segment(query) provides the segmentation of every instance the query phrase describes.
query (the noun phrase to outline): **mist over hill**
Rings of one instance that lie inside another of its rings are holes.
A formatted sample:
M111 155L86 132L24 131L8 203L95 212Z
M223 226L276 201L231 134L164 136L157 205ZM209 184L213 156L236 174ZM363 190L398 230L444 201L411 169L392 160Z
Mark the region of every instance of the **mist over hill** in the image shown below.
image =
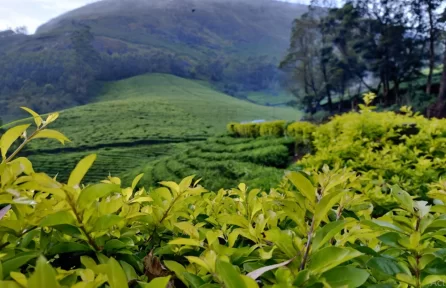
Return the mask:
M39 27L35 35L9 35L0 39L0 112L7 115L15 115L17 106L24 104L42 112L88 103L97 95L100 81L114 81L147 73L167 73L182 77L208 81L225 93L242 98L247 91L264 91L275 93L280 87L281 75L277 68L278 63L288 47L292 21L307 10L307 6L270 0L103 0L85 6L62 15Z

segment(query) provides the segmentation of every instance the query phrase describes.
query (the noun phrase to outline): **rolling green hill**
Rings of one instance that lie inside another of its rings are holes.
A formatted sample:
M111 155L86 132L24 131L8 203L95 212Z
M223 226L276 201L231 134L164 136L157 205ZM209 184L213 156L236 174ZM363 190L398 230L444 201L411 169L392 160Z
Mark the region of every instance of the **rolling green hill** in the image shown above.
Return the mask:
M90 174L101 179L110 172L118 174L137 167L144 163L157 157L179 151L187 146L183 142L204 140L210 136L224 132L226 124L231 121L251 121L260 119L269 120L279 119L292 120L299 120L302 113L291 108L261 106L231 97L193 81L166 74L149 74L106 84L103 91L94 103L61 111L60 119L51 127L64 133L72 142L63 147L58 143L36 139L25 152L34 161L52 175L58 174L62 177L66 177L77 161L87 154L98 153L98 164ZM49 158L54 158L50 168L46 164Z
M224 93L245 99L250 91L263 92L279 88L283 76L277 67L288 47L292 21L307 11L307 6L270 0L102 0L85 6L60 16L41 26L35 35L21 35L7 30L0 39L0 114L7 119L22 117L17 107L26 105L41 113L87 104L97 95L97 84L106 81L115 81L149 73L166 73L190 79L207 81Z

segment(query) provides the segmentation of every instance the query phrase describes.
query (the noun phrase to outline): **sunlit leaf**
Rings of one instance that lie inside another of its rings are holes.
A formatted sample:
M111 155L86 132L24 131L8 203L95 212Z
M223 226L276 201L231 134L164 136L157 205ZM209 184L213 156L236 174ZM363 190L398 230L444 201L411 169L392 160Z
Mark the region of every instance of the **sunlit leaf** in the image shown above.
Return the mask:
M80 161L79 162L71 173L68 182L68 186L73 187L73 188L79 185L86 174L96 159L97 158L96 154L92 154L92 155L87 156Z
M40 127L43 121L40 115L31 109L26 107L19 107L22 109L31 114L33 117L37 127Z
M47 129L39 131L34 135L33 139L43 138L46 139L53 139L58 141L62 144L65 144L65 142L70 142L70 141L66 136L59 132L55 130Z
M247 288L245 282L241 277L241 276L234 267L230 263L217 259L216 266L216 271L217 273L221 278L226 288Z
M28 288L43 288L41 287L49 288L54 288L61 287L56 279L56 273L49 263L48 265L46 258L40 257L37 262L36 269L28 281Z
M22 125L16 126L6 131L2 136L0 140L0 146L2 157L5 158L8 151L12 144L30 127L30 124L24 124L26 125Z
M113 184L99 183L101 184L96 184L88 187L83 190L82 191L79 196L77 200L77 206L82 209L86 209L87 208L94 203L94 201L100 198L110 195L111 193L118 192L120 191L120 187L117 185Z
M118 262L112 257L111 257L107 263L108 267L107 274L108 282L111 288L119 288L128 287L127 277L124 271Z

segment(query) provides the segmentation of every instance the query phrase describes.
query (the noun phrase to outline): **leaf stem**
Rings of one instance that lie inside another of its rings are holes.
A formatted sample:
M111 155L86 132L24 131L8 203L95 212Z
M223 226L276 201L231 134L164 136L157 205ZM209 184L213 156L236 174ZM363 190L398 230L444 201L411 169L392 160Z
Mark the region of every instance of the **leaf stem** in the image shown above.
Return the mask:
M308 237L306 245L305 250L301 264L299 270L300 271L305 269L306 263L307 262L311 246L311 244L313 236L315 220L315 216L313 216L312 221L310 228L310 230L308 233Z
M79 226L78 226L86 237L87 237L88 243L97 251L101 251L101 249L97 245L94 240L86 230L82 222L82 218L78 213L77 208L76 210L75 204L72 200L70 196L66 191L65 193L68 199L68 201L67 201L70 206L71 209L75 215L76 219L79 224Z
M25 139L20 145L5 161L5 163L7 163L11 161L24 147L26 144L30 142L37 133L45 129L47 125L46 123L39 128L36 129L30 136L25 138Z

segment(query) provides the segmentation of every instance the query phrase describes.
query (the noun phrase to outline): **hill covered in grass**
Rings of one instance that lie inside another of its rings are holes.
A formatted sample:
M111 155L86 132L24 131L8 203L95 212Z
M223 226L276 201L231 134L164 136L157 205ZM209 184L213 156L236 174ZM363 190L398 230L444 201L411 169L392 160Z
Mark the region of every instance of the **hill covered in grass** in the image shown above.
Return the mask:
M98 94L98 85L104 81L115 81L149 73L165 73L187 78L210 82L222 92L245 99L250 91L270 91L280 86L282 75L277 67L288 46L292 21L307 10L307 6L271 0L227 0L102 0L64 14L41 26L35 35L19 35L11 31L0 39L0 113L9 118L21 116L17 107L24 105L42 113L90 103Z
M185 142L202 141L216 134L223 133L228 122L234 121L273 120L277 119L300 120L301 112L291 108L261 106L232 97L190 80L166 74L149 74L106 84L101 94L96 98L94 103L61 111L60 119L54 124L54 128L64 133L72 141L61 148L60 143L44 140L37 140L25 151L35 162L46 167L50 174L64 176L69 169L64 165L74 166L77 161L87 154L98 153L98 172L94 166L91 174L102 178L110 172L119 174L164 155L169 155L182 150ZM49 158L56 158L50 167L45 166Z

